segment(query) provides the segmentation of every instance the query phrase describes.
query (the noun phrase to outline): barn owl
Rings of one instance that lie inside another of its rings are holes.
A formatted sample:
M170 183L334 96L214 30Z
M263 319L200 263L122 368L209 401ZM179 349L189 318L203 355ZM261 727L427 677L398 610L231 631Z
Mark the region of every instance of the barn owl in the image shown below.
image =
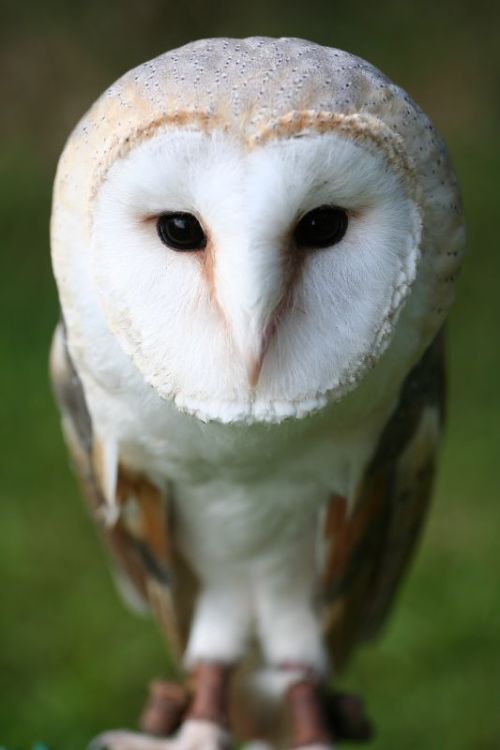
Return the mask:
M331 688L355 647L379 631L411 554L428 504L443 418L443 323L450 305L463 245L463 226L458 186L442 141L427 117L406 94L368 63L348 53L295 38L204 39L166 53L124 75L98 99L70 136L57 170L51 227L53 264L63 313L51 350L51 373L61 413L64 434L92 514L109 550L120 590L133 606L152 611L179 662L179 684L156 683L143 717L143 732L121 730L104 732L93 744L117 750L224 750L236 739L266 746L330 749L343 737L364 738L369 730L359 703Z

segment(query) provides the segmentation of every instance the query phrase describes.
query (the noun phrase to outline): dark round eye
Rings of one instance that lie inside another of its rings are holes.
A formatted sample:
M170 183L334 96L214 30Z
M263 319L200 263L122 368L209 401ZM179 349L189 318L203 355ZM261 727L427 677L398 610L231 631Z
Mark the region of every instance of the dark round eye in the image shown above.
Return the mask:
M348 217L346 211L341 208L333 206L322 206L310 211L302 217L295 228L294 237L296 243L298 247L309 248L323 248L336 244L342 239L346 232L348 224Z
M174 213L164 213L159 216L157 222L157 229L159 237L164 244L173 249L180 251L194 251L204 249L208 240L199 222L195 216L186 212L176 212Z

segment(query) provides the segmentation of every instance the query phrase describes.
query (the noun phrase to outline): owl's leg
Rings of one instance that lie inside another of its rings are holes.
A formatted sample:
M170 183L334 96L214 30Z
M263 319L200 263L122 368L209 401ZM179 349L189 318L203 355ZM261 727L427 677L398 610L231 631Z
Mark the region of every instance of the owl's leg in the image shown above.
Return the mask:
M332 750L334 740L325 723L317 693L317 686L325 680L327 668L327 660L322 640L318 617L313 607L314 578L314 566L307 561L292 558L256 580L257 624L262 650L269 667L259 678L260 689L284 704L288 718L288 743L295 748L310 748L316 750Z
M323 676L316 671L312 671L307 665L284 663L270 668L261 677L265 691L271 694L273 699L282 701L285 711L286 740L290 747L305 750L333 750L337 735L329 723L324 713L321 698L321 687L324 682Z
M313 562L292 556L287 565L282 565L256 580L258 629L262 648L267 662L270 666L261 681L261 688L283 702L288 715L289 741L293 747L310 748L332 748L334 741L348 739L365 740L371 737L371 728L361 701L353 696L344 695L330 691L327 684L331 672L325 652L319 619L313 604L315 586Z
M201 737L202 732L208 733L207 738L196 750L215 747L222 750L231 744L228 728L229 696L230 679L233 667L240 659L246 647L252 624L252 616L249 594L239 581L226 580L206 584L198 599L185 659L187 666L192 672L193 697L186 719L178 737L189 734L197 727ZM190 744L185 750L191 750Z
M190 633L185 659L188 668L194 668L198 663L213 662L230 665L238 662L246 648L252 625L251 594L240 580L227 580L206 583L198 598Z
M113 731L102 734L91 743L89 750L230 750L232 743L230 734L227 727L228 692L231 667L219 663L200 662L194 671L193 678L193 698L185 719L174 738L162 739L146 734L124 731Z
M101 735L91 744L91 750L174 750L228 750L232 745L228 724L229 685L233 666L240 658L245 648L251 627L251 616L248 593L234 582L225 584L207 585L198 598L186 654L186 664L192 675L191 686L192 697L184 720L175 736L171 738L157 738L150 735L121 731L108 732Z

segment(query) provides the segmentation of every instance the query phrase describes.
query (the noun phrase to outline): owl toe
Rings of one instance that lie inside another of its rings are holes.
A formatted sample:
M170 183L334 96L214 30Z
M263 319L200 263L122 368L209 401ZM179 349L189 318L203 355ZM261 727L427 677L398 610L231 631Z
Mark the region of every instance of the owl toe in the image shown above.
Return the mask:
M146 735L134 732L123 730L114 730L102 733L92 740L88 746L87 750L169 750L170 744L168 741L159 739Z
M166 739L139 733L122 730L104 732L95 738L89 745L87 750L232 750L232 744L229 732L215 723L208 721L191 719L184 723L175 737Z
M181 727L175 739L172 743L172 750L231 750L233 746L231 737L228 730L213 722L199 719L187 719Z

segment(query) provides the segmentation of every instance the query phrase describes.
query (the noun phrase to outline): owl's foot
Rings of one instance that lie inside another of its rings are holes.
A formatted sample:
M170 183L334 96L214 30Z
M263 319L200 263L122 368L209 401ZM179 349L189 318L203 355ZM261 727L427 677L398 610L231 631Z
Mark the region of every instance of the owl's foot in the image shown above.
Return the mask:
M212 662L199 662L195 668L191 678L191 689L178 684L156 681L150 685L150 693L140 721L141 728L144 734L122 730L107 732L100 735L91 743L89 750L229 750L232 745L230 733L227 729L227 709L229 680L231 669L229 665Z
M287 693L287 700L290 718L291 739L292 747L297 750L333 750L333 743L324 718L318 688L318 684L315 679L304 676L303 680L293 683Z
M364 702L359 696L343 693L324 690L320 692L321 710L328 728L335 738L344 741L366 742L373 739L374 731L372 723L367 714Z
M163 750L165 742L147 735L142 734L125 730L114 730L103 732L92 740L87 747L87 750Z
M139 728L146 734L162 737L169 737L179 728L186 716L192 697L187 687L178 683L155 680L149 684L149 695L139 721Z
M366 714L362 700L355 696L334 692L329 692L312 677L305 678L289 687L287 698L291 721L291 734L293 747L302 750L331 750L335 740L368 741L373 737L372 725Z
M87 750L231 750L232 746L231 736L226 729L210 721L195 719L188 719L184 723L175 737L166 739L159 738L143 734L121 730L105 732L94 739L89 746Z

